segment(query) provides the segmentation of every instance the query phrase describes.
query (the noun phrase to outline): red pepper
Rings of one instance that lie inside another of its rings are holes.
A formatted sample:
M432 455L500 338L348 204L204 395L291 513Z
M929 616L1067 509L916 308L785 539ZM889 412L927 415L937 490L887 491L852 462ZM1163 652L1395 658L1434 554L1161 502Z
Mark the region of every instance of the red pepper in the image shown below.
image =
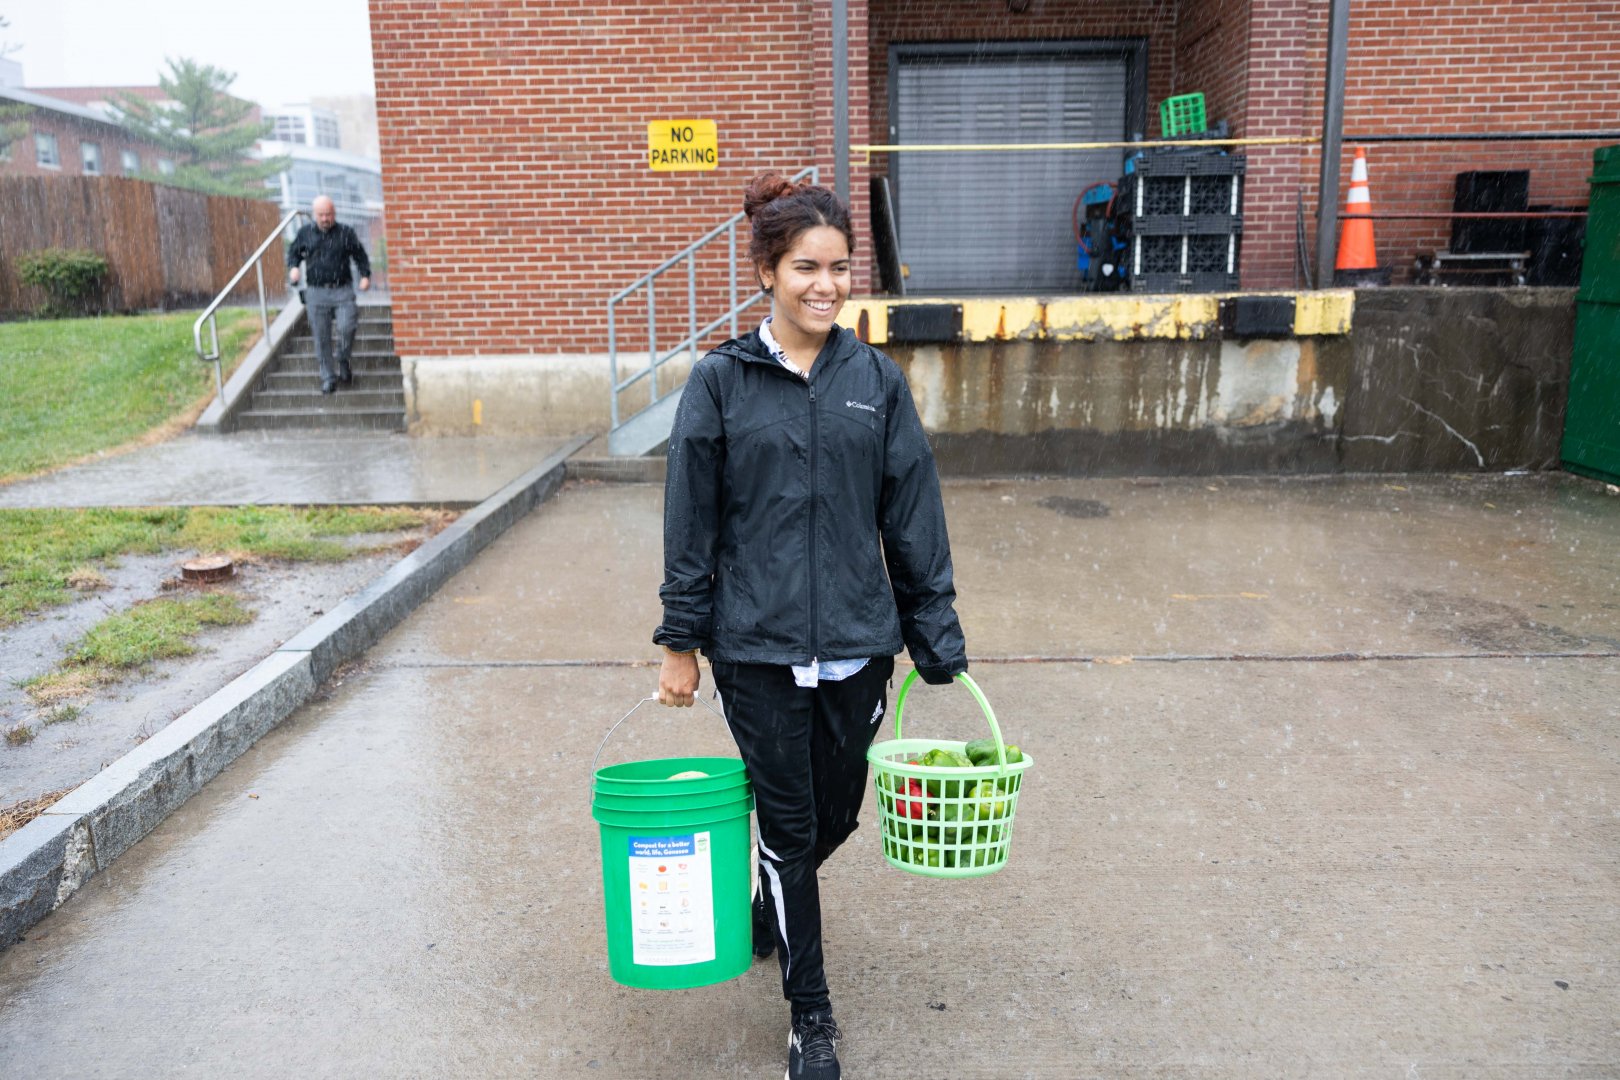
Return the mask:
M923 802L899 800L896 805L898 814L903 817L907 817L914 820L922 820L925 815ZM907 780L907 790L903 793L908 796L924 796L924 788L919 780L912 778Z

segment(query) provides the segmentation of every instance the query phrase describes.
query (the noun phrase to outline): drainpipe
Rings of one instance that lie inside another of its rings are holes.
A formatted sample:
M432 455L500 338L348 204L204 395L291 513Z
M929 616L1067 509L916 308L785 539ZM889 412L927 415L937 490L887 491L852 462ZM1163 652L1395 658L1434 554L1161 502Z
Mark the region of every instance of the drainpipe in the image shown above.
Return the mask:
M1330 287L1333 281L1337 244L1337 230L1344 104L1345 72L1347 64L1349 0L1330 0L1321 145L1315 284L1317 288Z
M848 33L847 0L832 0L831 11L833 102L834 189L839 199L847 206L849 200L849 162L848 83Z

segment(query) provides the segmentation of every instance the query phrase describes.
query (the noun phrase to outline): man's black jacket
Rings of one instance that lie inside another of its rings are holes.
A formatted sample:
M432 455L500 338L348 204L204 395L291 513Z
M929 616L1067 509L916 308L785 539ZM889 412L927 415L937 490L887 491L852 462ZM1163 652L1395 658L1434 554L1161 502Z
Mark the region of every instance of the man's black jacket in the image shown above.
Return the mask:
M287 267L294 268L301 262L307 262L304 284L319 287L342 287L352 283L350 259L357 265L362 277L371 277L371 269L367 255L354 230L345 224L335 223L324 232L310 222L300 229L287 253Z
M845 330L835 327L805 382L773 359L755 332L714 349L695 366L683 391L669 445L666 487L664 617L652 640L678 650L701 648L713 661L790 664L897 654L903 643L926 680L937 683L966 668L965 642L956 613L951 559L937 471L904 376L894 361Z

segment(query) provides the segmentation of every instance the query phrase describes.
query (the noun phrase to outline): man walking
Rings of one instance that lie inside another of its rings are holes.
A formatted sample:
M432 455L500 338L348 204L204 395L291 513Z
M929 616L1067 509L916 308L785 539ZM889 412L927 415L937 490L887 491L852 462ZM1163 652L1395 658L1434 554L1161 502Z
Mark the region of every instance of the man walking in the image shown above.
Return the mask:
M311 206L315 223L302 226L287 253L290 283L296 287L300 281L300 263L307 264L305 303L319 363L322 394L332 394L338 382L348 385L352 378L350 357L359 318L350 262L359 269L359 291L370 289L370 261L353 228L337 223L333 200L323 195L316 198ZM332 334L334 316L337 330L336 354Z

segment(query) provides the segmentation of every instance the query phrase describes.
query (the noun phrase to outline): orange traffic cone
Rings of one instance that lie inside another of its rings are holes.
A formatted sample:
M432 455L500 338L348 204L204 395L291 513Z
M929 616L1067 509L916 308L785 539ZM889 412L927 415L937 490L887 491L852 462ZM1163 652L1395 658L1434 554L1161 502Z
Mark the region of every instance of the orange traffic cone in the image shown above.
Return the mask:
M1389 283L1389 269L1380 271L1377 265L1374 241L1374 222L1369 218L1362 217L1342 221L1334 279L1335 285L1380 285ZM1358 147L1352 170L1351 184L1346 199L1346 213L1354 215L1371 214L1368 172L1364 148Z

